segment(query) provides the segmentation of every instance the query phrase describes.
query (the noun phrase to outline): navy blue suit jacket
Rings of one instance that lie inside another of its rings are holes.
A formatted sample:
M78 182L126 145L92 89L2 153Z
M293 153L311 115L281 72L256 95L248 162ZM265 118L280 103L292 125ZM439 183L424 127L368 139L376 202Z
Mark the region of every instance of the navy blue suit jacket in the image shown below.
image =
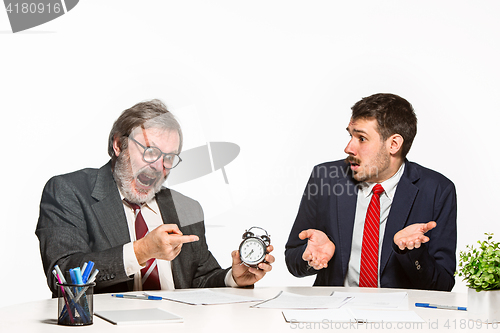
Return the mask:
M383 241L380 260L380 287L388 288L424 289L450 291L455 284L454 275L456 267L456 217L457 211L455 186L449 179L436 172L406 160L405 170L398 184L388 218ZM349 166L343 160L321 164L315 166L304 192L296 219L286 245L285 258L288 269L293 275L300 277L317 274L314 286L343 286L347 272L350 256L357 199L357 182L353 179ZM299 232L310 228L320 230L326 233L336 246L334 255L327 268L317 271L311 267L301 258L308 241L298 239ZM407 226L416 223L423 223L436 220L437 226L426 234L431 240L417 249L400 251L393 241L395 233Z

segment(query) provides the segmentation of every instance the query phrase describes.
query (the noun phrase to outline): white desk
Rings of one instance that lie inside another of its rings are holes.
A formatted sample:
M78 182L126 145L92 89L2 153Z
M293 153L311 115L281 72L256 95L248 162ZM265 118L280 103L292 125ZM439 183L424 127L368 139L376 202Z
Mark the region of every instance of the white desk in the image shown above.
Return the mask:
M321 324L314 326L305 324L295 325L285 322L281 309L268 309L250 308L254 303L197 306L168 301L155 301L113 298L108 294L96 294L94 298L94 311L105 310L152 308L162 308L184 318L184 323L173 323L161 325L147 325L151 329L172 332L229 332L233 333L244 332L268 332L319 331L323 332L341 329L343 331L385 331L389 327L379 327L374 324L360 324L355 327L346 324L342 327L335 327L333 323L328 326ZM401 323L392 323L390 330L394 331L423 332L462 332L486 330L500 332L500 325L477 324L468 320L466 311L419 308L414 307L414 302L419 302L463 306L467 306L467 297L465 293L454 293L427 291L408 290L408 309L413 310L425 320L425 324ZM92 332L140 332L140 325L113 325L94 315L94 325L80 327L69 327L57 325L57 299L50 299L0 308L0 333L21 332L54 332L70 330ZM331 287L257 287L253 289L243 289L225 288L216 290L267 299L276 296L280 290L307 295L330 295L333 290L353 292L373 292L378 293L400 291L400 289L374 289Z

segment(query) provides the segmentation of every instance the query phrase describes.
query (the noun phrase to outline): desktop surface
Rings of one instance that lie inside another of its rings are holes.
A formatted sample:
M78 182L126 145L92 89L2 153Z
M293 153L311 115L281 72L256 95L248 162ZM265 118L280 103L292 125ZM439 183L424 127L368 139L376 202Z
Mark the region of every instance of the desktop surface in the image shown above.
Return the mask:
M468 321L467 311L421 308L413 306L416 302L461 306L467 306L467 295L463 293L392 289L352 288L334 287L256 287L252 289L242 288L216 288L210 290L264 299L275 297L281 291L310 296L328 296L334 291L340 291L358 293L379 293L408 291L408 310L414 311L423 319L425 323L304 323L286 323L281 309L251 308L259 302L251 302L215 305L192 305L166 300L161 301L113 297L109 294L94 294L94 312L117 310L160 308L183 318L183 323L127 325L114 325L94 315L93 324L85 327L74 328L57 325L57 299L50 299L19 304L0 308L0 332L26 331L35 332L52 332L71 329L98 332L112 332L119 329L120 333L137 332L138 327L148 326L152 329L166 329L170 332L244 332L329 331L337 330L348 331L370 331L381 330L423 332L461 332L485 330L500 332L500 324L484 324ZM141 295L141 292L130 292L131 295Z

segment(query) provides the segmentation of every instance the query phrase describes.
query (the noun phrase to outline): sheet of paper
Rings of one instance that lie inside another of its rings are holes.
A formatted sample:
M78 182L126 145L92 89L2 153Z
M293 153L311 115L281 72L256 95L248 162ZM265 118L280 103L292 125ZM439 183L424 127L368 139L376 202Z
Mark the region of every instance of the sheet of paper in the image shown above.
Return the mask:
M152 324L175 323L183 322L183 318L159 308L151 308L149 309L139 309L103 311L99 311L95 312L95 315L115 325L134 324Z
M161 291L145 292L146 295L159 296L166 300L175 301L195 305L209 305L220 304L237 303L246 302L263 301L261 299L222 292L218 292L206 289L192 289L194 290Z
M367 293L341 292L337 291L333 293L333 296L340 297L351 297L352 299L346 305L347 307L354 308L381 309L379 308L396 309L408 309L408 300L406 292L375 293Z
M277 296L258 304L251 306L257 308L267 308L290 309L332 309L340 307L350 300L348 297L322 296L306 296L282 291Z

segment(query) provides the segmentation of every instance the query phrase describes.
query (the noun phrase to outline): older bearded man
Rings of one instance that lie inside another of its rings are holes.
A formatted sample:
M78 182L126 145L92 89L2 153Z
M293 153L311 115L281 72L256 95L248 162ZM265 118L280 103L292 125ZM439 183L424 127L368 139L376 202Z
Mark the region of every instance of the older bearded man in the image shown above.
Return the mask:
M48 181L43 191L36 233L39 239L41 255L48 284L54 295L58 292L51 271L56 264L64 271L74 267L81 267L84 262L93 261L99 271L95 293L153 289L168 290L182 288L237 286L253 285L271 270L274 257L268 253L264 261L254 268L242 265L237 251L232 252L232 268L222 269L208 249L205 238L205 229L202 209L198 202L163 186L164 181L181 160L179 156L182 148L182 131L175 118L159 100L153 100L137 104L124 111L115 122L109 136L108 150L111 160L99 169L86 169L54 177ZM266 251L271 252L274 248L270 245Z

